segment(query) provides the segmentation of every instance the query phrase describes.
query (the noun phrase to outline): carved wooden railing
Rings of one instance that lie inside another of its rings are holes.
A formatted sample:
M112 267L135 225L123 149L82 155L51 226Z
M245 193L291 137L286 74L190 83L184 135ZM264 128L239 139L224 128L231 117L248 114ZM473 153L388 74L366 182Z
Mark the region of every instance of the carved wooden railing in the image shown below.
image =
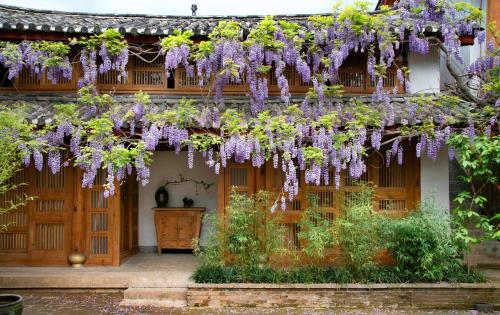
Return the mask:
M211 83L200 86L197 77L188 77L184 69L179 68L168 76L164 68L164 56L145 55L143 60L135 56L131 56L127 68L127 76L119 79L117 71L111 71L105 74L98 74L97 83L98 88L103 91L134 92L138 91L176 93L196 94L209 92ZM340 69L337 83L343 85L346 93L360 94L374 92L375 84L371 81L366 69L366 55L360 54L353 54L346 59ZM32 76L28 70L24 69L19 76L13 81L13 87L0 87L0 89L15 89L23 91L71 91L77 89L77 82L82 72L80 65L75 65L72 80L65 80L55 84L49 81L46 76ZM285 68L284 74L288 81L290 93L306 93L312 84L303 82L297 72L292 68ZM392 91L396 87L398 93L404 92L396 77L396 68L392 67L388 70L383 82L384 89ZM225 86L224 93L231 94L244 94L250 90L243 77L240 83L231 83ZM279 95L280 91L274 71L271 70L267 76L269 87L269 95Z

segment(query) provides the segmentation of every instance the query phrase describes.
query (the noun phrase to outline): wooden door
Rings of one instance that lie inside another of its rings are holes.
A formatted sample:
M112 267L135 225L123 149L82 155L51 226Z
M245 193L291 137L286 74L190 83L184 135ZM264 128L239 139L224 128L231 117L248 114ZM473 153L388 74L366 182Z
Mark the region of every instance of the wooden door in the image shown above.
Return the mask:
M34 201L30 203L30 242L32 246L32 256L34 260L52 259L65 261L71 250L72 214L74 210L74 168L70 167L62 168L60 172L52 174L47 164L41 172L34 172L30 187L30 194L37 197Z
M115 218L120 216L118 215L114 216L114 203L116 196L105 198L104 193L104 186L107 174L105 170L98 170L93 187L84 189L84 204L86 220L86 253L89 264L110 264L114 263L113 258L113 247L115 243L113 232L115 227Z

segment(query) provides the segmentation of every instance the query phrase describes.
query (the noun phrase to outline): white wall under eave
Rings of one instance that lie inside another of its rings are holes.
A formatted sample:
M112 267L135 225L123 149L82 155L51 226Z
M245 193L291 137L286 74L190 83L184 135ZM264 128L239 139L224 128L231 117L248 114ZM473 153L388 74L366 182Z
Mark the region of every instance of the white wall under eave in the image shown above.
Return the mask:
M408 65L410 72L409 78L410 80L410 93L436 93L440 91L440 58L437 47L431 47L429 53L424 55L416 53L410 52L408 58Z
M426 156L421 158L421 200L427 197L434 196L439 205L443 208L449 211L450 207L449 194L449 169L447 148L444 148L439 152L436 160L434 161Z
M183 177L214 184L207 191L200 185L196 188L196 184L192 182L187 182L176 185L170 185L166 187L169 193L169 207L183 207L182 199L187 196L194 200L194 207L205 207L208 213L215 213L217 205L217 176L214 172L214 170L209 168L200 154L195 153L194 164L193 168L189 169L187 163L187 152L183 151L177 155L172 151L160 151L154 153L152 165L150 167L150 181L148 185L144 186L139 185L139 246L149 247L150 246L156 246L156 235L152 208L156 207L155 196L156 190L167 181L178 180L181 173ZM201 243L205 242L209 228L206 222L203 222L201 236Z

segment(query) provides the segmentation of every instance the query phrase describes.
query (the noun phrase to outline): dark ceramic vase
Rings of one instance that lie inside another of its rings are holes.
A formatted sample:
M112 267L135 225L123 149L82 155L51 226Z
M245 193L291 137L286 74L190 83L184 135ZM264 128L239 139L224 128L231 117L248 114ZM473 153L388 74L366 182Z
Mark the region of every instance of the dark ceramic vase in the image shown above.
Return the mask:
M160 186L162 187L159 187L155 194L155 199L158 208L164 208L166 207L168 203L169 197L168 191L166 190L164 186Z
M23 314L23 300L21 296L14 294L0 294L0 314L19 315Z
M193 206L194 202L191 198L185 197L183 199L183 204L184 208L189 208Z

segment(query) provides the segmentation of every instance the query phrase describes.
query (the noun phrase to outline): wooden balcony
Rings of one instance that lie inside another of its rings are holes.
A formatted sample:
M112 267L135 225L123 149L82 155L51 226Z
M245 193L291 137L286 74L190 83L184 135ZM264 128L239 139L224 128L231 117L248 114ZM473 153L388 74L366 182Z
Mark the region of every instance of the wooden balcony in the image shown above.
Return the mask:
M103 74L98 74L97 81L97 88L103 92L113 91L117 93L134 93L140 91L155 93L188 94L205 94L215 91L210 81L200 87L198 77L188 77L184 69L179 68L168 76L164 68L164 56L147 55L140 58L131 55L127 68L127 76L119 80L117 71L113 71ZM370 79L366 69L366 55L354 54L347 59L339 70L338 83L343 85L345 93L352 94L371 94L375 88L374 84ZM32 76L28 69L23 69L19 77L9 84L4 84L0 90L37 91L76 91L78 79L82 76L82 70L80 64L75 64L72 79L62 81L56 84L51 83L46 77ZM302 94L307 92L312 84L303 82L298 73L292 68L284 69L284 74L288 81L289 89L292 94ZM396 67L388 69L383 85L385 89L392 91L395 86L400 94L404 92L396 77ZM240 83L232 83L225 85L224 94L240 95L250 92L244 77ZM269 95L279 95L280 91L274 71L267 73Z

